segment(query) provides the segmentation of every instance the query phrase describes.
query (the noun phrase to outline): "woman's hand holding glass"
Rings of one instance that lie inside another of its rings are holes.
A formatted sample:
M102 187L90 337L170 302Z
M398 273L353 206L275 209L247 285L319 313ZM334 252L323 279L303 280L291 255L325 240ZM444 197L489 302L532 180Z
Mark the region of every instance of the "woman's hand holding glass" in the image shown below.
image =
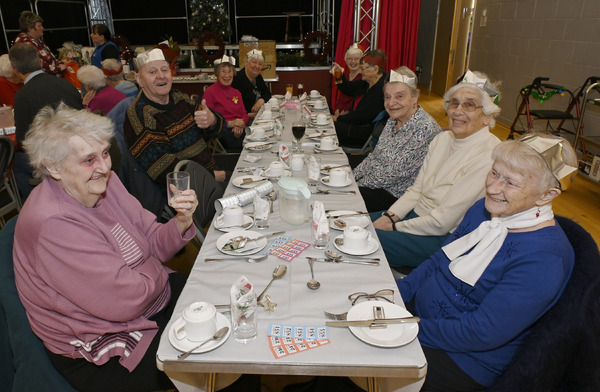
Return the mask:
M197 196L194 190L190 188L190 177L189 173L181 171L182 172L172 172L167 174L167 191L168 203L177 213L177 225L180 232L182 234L188 229L193 222L193 214L198 204Z

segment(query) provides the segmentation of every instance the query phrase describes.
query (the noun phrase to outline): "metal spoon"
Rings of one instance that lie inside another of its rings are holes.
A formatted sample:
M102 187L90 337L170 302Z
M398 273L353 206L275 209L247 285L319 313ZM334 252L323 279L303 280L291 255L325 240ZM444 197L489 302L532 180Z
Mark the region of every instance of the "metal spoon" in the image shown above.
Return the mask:
M229 260L238 261L245 261L249 263L258 263L263 261L267 259L267 254L263 255L255 256L242 257L226 258L206 258L204 262L222 261L231 261Z
M277 198L278 196L276 191L273 191L268 194L268 195L270 202L270 213L272 213L274 212L273 207L274 202Z
M356 191L354 190L333 190L329 189L319 186L317 186L317 190L321 193L327 194L330 193L335 192L333 193L352 194L356 194Z
M272 274L272 278L271 280L265 288L260 294L257 298L257 302L261 301L263 296L274 280L278 279L282 277L286 274L287 270L287 266L285 265L278 265L274 270Z
M307 287L312 290L315 290L319 288L320 287L320 283L314 279L314 275L313 266L314 262L312 259L308 259L309 267L310 265L311 275L312 279L311 280L307 282Z
M326 258L334 262L340 262L342 255L330 249L327 249L324 253ZM346 260L349 262L363 263L372 264L379 264L380 259L378 258L358 258L360 259L352 260Z
M337 238L334 240L335 244L339 246L343 246L344 245L344 241L342 237L338 238Z
M225 326L217 331L216 332L212 337L206 340L200 344L196 346L190 350L184 353L180 354L177 358L182 360L186 358L194 351L201 347L205 344L209 342L214 340L216 341L220 340L226 335L229 330L229 327Z

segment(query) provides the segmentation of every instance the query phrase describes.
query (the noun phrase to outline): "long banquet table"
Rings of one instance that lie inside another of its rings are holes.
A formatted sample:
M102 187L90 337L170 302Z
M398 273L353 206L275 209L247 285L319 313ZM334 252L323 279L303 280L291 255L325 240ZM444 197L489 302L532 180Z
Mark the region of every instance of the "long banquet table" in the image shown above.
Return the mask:
M315 277L322 285L315 291L306 288L311 273L305 256L323 257L323 251L310 246L290 262L269 255L265 261L256 264L238 261L204 262L205 258L227 257L216 248L216 240L223 234L211 225L184 289L177 303L171 320L161 338L156 362L174 381L180 390L205 391L206 374L248 373L257 374L348 376L368 379L368 390L379 390L378 382L391 378L399 380L411 390L417 390L425 375L427 366L418 338L404 346L393 348L380 348L365 343L354 336L348 328L328 328L330 344L277 359L270 350L268 339L268 329L271 324L302 326L324 326L326 321L323 310L339 313L349 310L351 306L347 295L357 292L373 293L381 289L394 289L395 304L404 305L381 247L368 257L381 258L380 266L314 262ZM180 317L184 308L197 300L217 304L228 304L230 287L242 275L246 276L259 292L266 286L277 264L286 264L289 270L283 278L274 281L267 293L277 305L272 313L258 306L258 337L248 344L239 343L231 336L223 345L212 351L200 354L193 354L183 361L176 358L180 352L169 343L168 332L175 320ZM326 210L364 210L365 206L355 182L343 190L355 190L357 194L312 194L311 205L317 200L323 201ZM282 231L293 239L311 242L310 224L292 225L281 220L277 199L270 217L270 228L260 231L266 233ZM263 152L260 160L254 164L244 161L246 154L256 154L244 148L237 167L265 166L276 158L277 145L269 151ZM300 111L287 109L281 143L291 146L291 121L300 116ZM339 149L339 153L318 155L324 164L346 164L348 159ZM302 147L306 155L313 153L314 144L305 139ZM293 176L308 179L306 164L304 170L292 172ZM243 191L230 183L226 195ZM244 206L244 214L252 214L252 203ZM342 231L332 230L329 248L334 238ZM370 223L367 229L377 238ZM246 174L234 172L233 178ZM208 389L214 388L214 384L209 383Z

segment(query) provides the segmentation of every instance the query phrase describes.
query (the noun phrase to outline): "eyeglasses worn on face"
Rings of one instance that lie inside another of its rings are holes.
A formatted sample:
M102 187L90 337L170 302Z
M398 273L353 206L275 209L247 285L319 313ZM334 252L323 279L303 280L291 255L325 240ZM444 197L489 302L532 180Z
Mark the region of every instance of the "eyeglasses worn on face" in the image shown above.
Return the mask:
M363 292L358 292L350 294L348 298L354 306L356 302L361 299L365 299L369 300L373 299L378 300L384 300L391 303L394 303L393 299L394 293L394 289L383 289L371 294Z
M375 66L370 64L368 65L361 65L360 67L362 71L363 71L370 68L374 67Z
M471 101L466 101L461 103L460 101L456 100L452 100L450 101L446 101L445 103L448 109L456 110L459 106L463 106L462 107L465 112L474 112L477 108L481 108L482 106L481 105L477 105L475 102Z

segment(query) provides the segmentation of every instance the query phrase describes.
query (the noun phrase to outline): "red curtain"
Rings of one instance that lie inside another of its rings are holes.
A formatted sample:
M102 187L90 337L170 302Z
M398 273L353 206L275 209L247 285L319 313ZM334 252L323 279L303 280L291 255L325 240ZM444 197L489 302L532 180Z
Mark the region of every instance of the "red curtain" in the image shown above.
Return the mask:
M405 65L414 71L416 66L416 55L420 4L420 0L380 0L379 21L379 36L376 48L384 50L387 56L386 68L388 72L392 69ZM354 0L342 0L336 46L335 62L345 67L344 56L347 49L353 42L354 10ZM335 83L332 88L332 105L336 102L339 93ZM370 27L364 19L361 28L365 33ZM371 1L365 1L362 8L371 9ZM368 47L368 42L363 41L366 47Z
M416 56L418 29L420 6L420 0L380 0L379 36L377 48L384 50L388 57L386 67L388 72L392 69L405 65L414 71L416 66Z
M335 62L345 68L344 56L347 49L353 42L353 30L354 8L354 0L343 0L341 6L339 24L339 28L337 37L335 57ZM337 100L338 95L340 94L334 82L332 84L332 94L331 105L333 106Z

